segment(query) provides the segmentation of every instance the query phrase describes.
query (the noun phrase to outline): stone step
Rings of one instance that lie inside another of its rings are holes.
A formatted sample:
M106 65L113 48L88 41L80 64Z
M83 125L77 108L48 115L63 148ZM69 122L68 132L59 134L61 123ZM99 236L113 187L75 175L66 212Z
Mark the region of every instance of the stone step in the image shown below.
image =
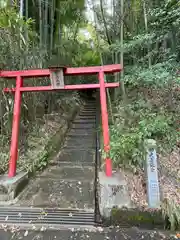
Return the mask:
M72 133L70 132L66 135L68 140L69 139L72 138L70 139L80 138L84 138L85 140L90 138L94 138L95 139L96 138L96 134L94 133L89 133L91 134L86 133L86 134L79 132L81 133L76 132L78 133Z
M87 113L90 113L95 116L96 114L96 109L82 109L80 112L80 114L85 113L83 114Z
M73 141L77 143L77 142L81 144L81 143L85 144L83 143L89 144L87 143L91 144L96 141L96 138L94 134L89 135L88 133L86 136L86 133L75 133L73 136L72 134L67 136L66 141L67 143L68 141L72 143Z
M78 144L73 144L73 142L70 146L70 144L64 146L64 150L67 151L76 150L83 151L81 150L86 150L90 151L88 150L95 151L96 145L94 142L92 145L86 144L87 145L84 144L80 145L77 143Z
M52 179L38 178L34 180L33 184L29 186L29 187L20 200L19 203L22 206L46 207L60 208L69 209L67 208L80 209L94 209L94 185L93 181L89 182L77 181L73 180L73 181L68 180Z
M96 106L94 106L88 105L90 106L86 106L80 111L87 110L91 110L96 111Z
M95 162L85 162L87 161L81 162L77 161L73 161L73 165L74 169L76 167L93 167L95 166ZM59 166L57 167L61 166L59 167L63 166L61 167L67 166L71 166L72 164L72 162L68 161L53 161L55 162L51 162L50 161L49 166Z
M74 168L71 163L71 165L67 166L62 166L58 168L57 167L53 167L49 168L40 175L40 177L51 178L55 178L64 180L70 179L82 181L82 180L87 181L93 181L95 176L94 175L94 168L92 167L76 167Z
M67 135L66 140L70 140L75 141L83 140L83 142L89 142L96 141L96 135L97 134L93 133L88 134L84 132L84 133L82 132L78 133L78 131L75 133L70 133Z
M67 138L73 138L71 139L80 138L85 138L83 139L94 138L95 140L96 136L96 131L92 132L94 131L87 132L89 131L82 130L79 130L75 131L70 131L67 136Z
M95 126L91 125L87 125L87 124L83 126L85 127L82 127L82 125L77 126L76 124L76 127L73 123L71 130L72 131L79 131L83 132L84 131L86 133L92 133L96 131L96 130Z
M80 163L86 162L93 163L95 158L95 151L93 150L83 149L85 150L76 149L72 149L64 148L60 155L58 159L59 162L63 161L64 162L71 162L73 165L79 162Z
M78 127L74 128L70 128L72 129L68 132L70 133L74 133L75 132L82 133L80 132L88 134L96 133L96 128L94 127L95 128L90 127L92 128L79 128L81 127L77 128Z
M80 129L78 128L83 129L92 128L92 129L96 127L95 124L95 123L88 122L84 124L85 123L79 122L73 122L72 127L73 128L75 128Z
M75 119L95 119L97 117L95 115L91 116L87 116L81 115L83 116L78 115Z
M96 138L94 137L85 138L82 136L83 137L70 138L66 138L65 145L66 146L77 146L79 147L83 145L88 146L96 146Z
M96 110L96 104L95 106L91 105L87 105L83 108L85 109L92 110Z
M85 105L87 106L83 106L85 107L81 109L81 111L86 110L91 110L96 111L96 106L89 105Z
M81 126L84 127L84 125L90 125L95 126L96 124L95 120L91 121L93 120L88 119L84 121L82 119L78 120L80 119L76 120L75 119L72 123L73 125L77 125L77 127Z
M90 123L91 124L95 124L96 122L95 118L93 119L87 119L89 118L85 119L80 119L76 118L73 122L74 123L88 124Z
M72 133L82 133L88 135L86 134L91 134L96 133L96 128L94 127L95 128L90 127L92 128L83 128L83 129L79 127L80 128L75 127L77 128L70 128L72 129L68 132L71 134Z
M84 107L92 107L96 108L96 102L89 102L85 104Z
M94 112L80 112L79 114L80 118L82 115L83 117L94 116L95 118L96 113Z
M89 100L91 99L88 99L88 102L85 103L84 106L89 105L93 106L92 105L94 104L95 106L96 102L94 99Z
M91 116L95 116L96 114L96 112L95 111L91 111L87 110L88 111L83 110L85 111L81 111L79 115L81 116L82 115L86 116L90 115Z

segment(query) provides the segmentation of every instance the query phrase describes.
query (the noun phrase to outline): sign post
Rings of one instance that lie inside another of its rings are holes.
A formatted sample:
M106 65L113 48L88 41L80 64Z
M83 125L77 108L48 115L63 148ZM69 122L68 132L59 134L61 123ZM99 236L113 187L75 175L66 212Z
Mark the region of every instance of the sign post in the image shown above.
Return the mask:
M146 163L145 165L147 188L148 204L150 208L159 208L160 206L160 194L158 176L157 160L156 147L156 141L152 139L149 139L145 141L145 158L146 156L145 163Z
M60 89L64 88L64 69L62 68L58 68L60 69L56 69L52 71L51 70L50 77L52 89L57 90L55 89Z

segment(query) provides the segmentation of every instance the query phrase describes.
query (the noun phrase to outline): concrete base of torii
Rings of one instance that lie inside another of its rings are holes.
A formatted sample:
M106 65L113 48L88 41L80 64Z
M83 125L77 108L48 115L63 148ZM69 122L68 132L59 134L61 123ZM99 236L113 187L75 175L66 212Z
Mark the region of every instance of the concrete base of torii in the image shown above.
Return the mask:
M28 181L28 173L26 172L18 172L15 177L9 178L7 174L0 176L0 205L5 204L5 205L14 200L17 196L24 188L27 185Z
M112 209L115 207L119 209L124 207L128 208L132 208L132 203L129 195L128 190L127 184L123 176L120 172L113 172L112 176L108 178L104 172L99 172L99 180L98 178L99 184L98 188L99 190L99 195L98 193L99 199L99 207L100 213L103 218L110 218Z

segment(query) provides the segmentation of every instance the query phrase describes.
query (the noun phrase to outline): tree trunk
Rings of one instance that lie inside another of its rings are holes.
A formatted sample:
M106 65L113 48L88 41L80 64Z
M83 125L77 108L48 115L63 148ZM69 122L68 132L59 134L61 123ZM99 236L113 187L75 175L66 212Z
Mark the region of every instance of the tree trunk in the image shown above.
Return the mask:
M146 4L145 0L143 0L143 5L144 19L145 28L147 35L148 33L148 22L147 17ZM150 51L150 47L148 44L148 62L149 68L150 68L152 64L151 61Z
M54 10L55 6L54 8L55 4L55 0L52 0L52 4L50 14L50 56L52 53L53 49L54 35Z
M120 37L121 49L120 62L123 68L124 62L124 58L123 47L124 31L124 0L121 0L121 28ZM122 69L121 74L121 86L122 94L125 101L126 96L124 82L124 72Z
M42 29L43 25L43 21L42 10L42 2L43 1L39 0L39 28L40 42L40 49L42 49L42 44L43 46L42 42L43 44L43 27Z

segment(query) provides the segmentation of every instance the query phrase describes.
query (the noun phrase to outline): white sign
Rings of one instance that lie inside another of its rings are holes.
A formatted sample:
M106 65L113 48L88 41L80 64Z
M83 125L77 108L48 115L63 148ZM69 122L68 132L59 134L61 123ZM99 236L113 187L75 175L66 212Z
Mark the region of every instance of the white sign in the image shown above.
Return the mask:
M64 75L63 68L60 69L52 71L50 75L51 85L53 89L63 89L64 87Z
M147 164L147 185L148 201L149 207L154 208L158 208L160 205L160 194L158 178L157 160L157 156L156 151L155 149L149 149L148 153L147 154L147 160L146 158Z

